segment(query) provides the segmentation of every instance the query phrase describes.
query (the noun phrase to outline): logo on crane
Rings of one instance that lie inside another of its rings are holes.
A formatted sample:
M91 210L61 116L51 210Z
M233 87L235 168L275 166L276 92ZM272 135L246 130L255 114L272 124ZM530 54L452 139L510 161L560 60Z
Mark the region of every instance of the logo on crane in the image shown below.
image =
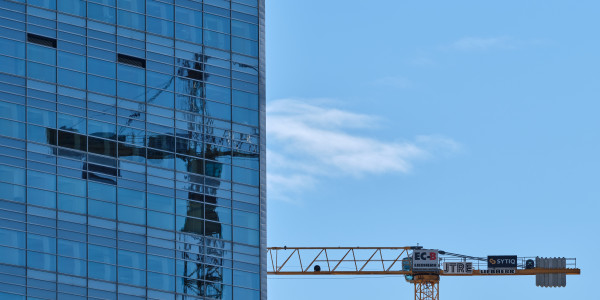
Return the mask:
M516 269L517 267L517 260L518 260L516 255L512 255L508 256L488 256L488 269Z
M438 250L430 250L421 249L413 251L413 271L439 271L439 261Z

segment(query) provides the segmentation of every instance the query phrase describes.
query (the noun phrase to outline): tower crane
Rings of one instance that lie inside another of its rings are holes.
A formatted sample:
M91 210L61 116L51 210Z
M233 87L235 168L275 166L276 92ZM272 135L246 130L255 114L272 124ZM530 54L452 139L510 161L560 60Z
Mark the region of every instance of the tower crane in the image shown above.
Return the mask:
M477 257L453 253L437 249L425 249L421 246L394 247L271 247L267 249L268 275L403 275L406 281L414 285L414 300L439 300L439 286L440 278L444 276L536 276L536 285L542 287L566 287L566 275L579 275L581 270L576 267L576 258L560 258L520 257L516 255L489 255L485 257Z

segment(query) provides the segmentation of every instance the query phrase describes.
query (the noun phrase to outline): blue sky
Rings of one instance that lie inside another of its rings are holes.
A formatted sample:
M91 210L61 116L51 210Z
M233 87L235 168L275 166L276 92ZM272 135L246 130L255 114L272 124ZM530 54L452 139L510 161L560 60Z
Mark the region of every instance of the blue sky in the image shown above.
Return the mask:
M441 278L441 299L572 299L596 296L591 288L598 280L600 241L600 158L600 40L598 36L600 2L596 1L333 1L267 1L268 245L275 246L404 246L419 243L425 247L476 256L503 254L576 257L583 275L568 277L566 289L538 289L532 277ZM269 277L269 299L411 299L413 288L400 277L306 278L284 279Z

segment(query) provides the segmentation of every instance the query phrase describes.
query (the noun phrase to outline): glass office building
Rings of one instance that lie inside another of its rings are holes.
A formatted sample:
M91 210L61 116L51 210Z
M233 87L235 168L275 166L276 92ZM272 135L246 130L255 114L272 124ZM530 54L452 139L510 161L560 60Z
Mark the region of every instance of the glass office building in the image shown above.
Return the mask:
M264 19L264 0L0 0L0 299L266 299Z

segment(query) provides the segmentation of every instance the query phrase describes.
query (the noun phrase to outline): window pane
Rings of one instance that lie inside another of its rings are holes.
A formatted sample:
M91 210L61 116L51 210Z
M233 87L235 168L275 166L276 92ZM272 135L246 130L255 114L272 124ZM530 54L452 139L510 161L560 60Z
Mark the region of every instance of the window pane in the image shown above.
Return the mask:
M86 11L85 4L85 0L58 0L57 7L58 5L58 11L64 12L65 13L72 14L80 16L85 17Z
M147 220L148 226L149 226L170 230L174 230L175 223L174 215L173 215L162 213L151 211L147 211Z
M210 14L209 14L204 13L204 28L225 33L229 33L230 31L230 19Z
M51 66L44 65L32 62L27 62L27 72L28 77L44 81L51 82L56 82L56 68Z
M115 9L110 7L105 6L92 3L88 3L88 16L89 18L108 23L110 23L114 24L115 22Z
M118 217L119 221L127 222L142 225L146 225L146 212L143 208L138 208L122 205L118 205Z
M1 245L20 248L25 248L25 234L26 233L13 230L0 228L0 245Z
M88 277L92 278L109 281L115 281L116 277L116 267L112 265L103 264L89 261L88 264Z
M134 285L141 286L145 286L146 284L146 272L141 270L130 269L130 268L119 267L118 269L119 279L118 278L119 283L129 284Z
M234 241L251 245L259 246L259 232L256 230L254 230L243 228L233 226L233 235Z
M75 259L63 257L58 256L58 272L64 273L72 275L85 277L87 274L87 270L86 261L82 260Z
M115 205L116 204L99 201L93 200L89 199L91 200L88 200L88 212L90 215L109 219L115 219L116 217L116 209Z
M2 165L0 165L0 181L2 181L14 184L19 184L24 185L25 183L25 170L23 169L18 168L10 166Z
M58 194L58 209L61 210L78 213L82 214L86 214L86 200L85 198L68 195L62 194Z
M118 21L117 21L120 26L128 27L143 31L145 28L145 19L144 15L126 11L120 10L118 10ZM118 1L121 2L125 2L123 1Z
M27 263L28 267L46 270L49 271L56 271L56 256L54 255L47 254L29 251L27 253Z
M58 239L57 246L59 256L62 255L82 259L86 259L87 256L86 245L85 243L78 242L61 239Z
M24 266L26 261L25 256L25 250L20 250L18 249L1 246L0 247L0 263L8 264L13 265L17 265Z
M148 193L148 208L151 209L163 212L167 212L174 213L174 198L172 197L162 196Z

